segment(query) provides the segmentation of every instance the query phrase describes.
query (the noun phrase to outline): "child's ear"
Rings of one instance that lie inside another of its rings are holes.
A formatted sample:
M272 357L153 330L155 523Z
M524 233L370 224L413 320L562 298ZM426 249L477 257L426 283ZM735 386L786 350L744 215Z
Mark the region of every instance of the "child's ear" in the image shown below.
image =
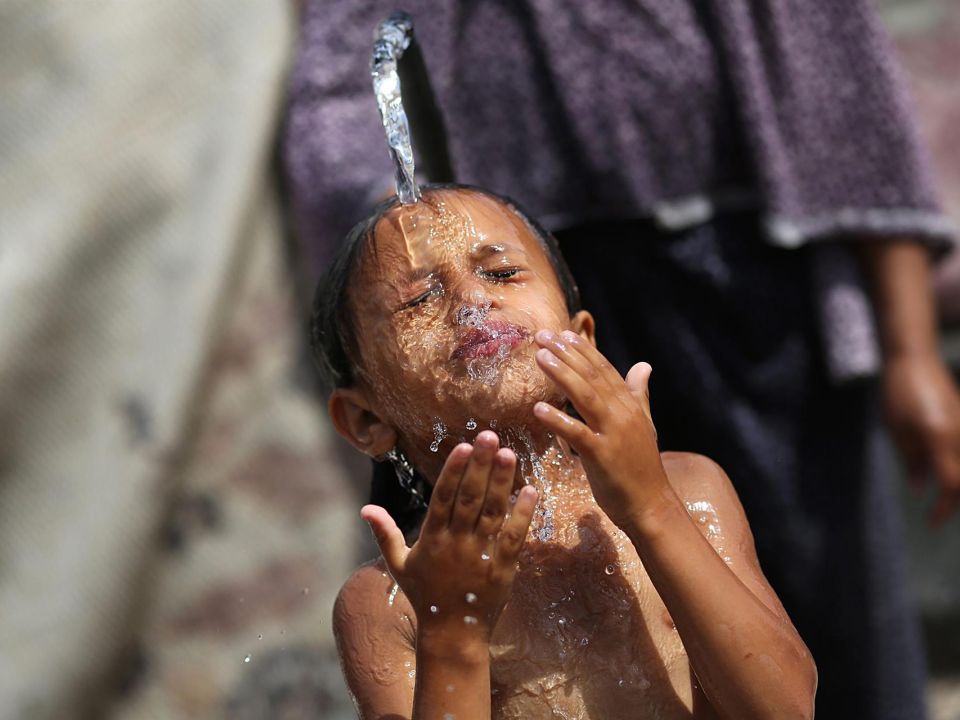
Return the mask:
M390 450L397 444L397 434L393 427L383 421L371 410L371 406L364 393L354 388L337 388L331 395L328 402L328 409L335 428L345 439L362 452L374 458L382 455Z
M591 313L585 310L579 310L571 319L571 329L582 337L596 347L595 330L595 322Z

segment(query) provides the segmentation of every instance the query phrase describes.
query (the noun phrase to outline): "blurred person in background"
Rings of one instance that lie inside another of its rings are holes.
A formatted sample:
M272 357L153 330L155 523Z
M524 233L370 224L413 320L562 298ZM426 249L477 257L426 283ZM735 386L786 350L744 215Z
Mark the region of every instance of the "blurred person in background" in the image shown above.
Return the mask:
M302 368L305 337L285 242L272 155L297 28L293 2L43 0L0 3L0 616L0 718L7 720L350 717L328 622L335 592L353 564L341 545L356 543L349 489L333 453L324 414Z
M960 396L939 355L930 275L932 261L949 249L952 229L937 204L892 51L869 2L650 0L632 4L596 2L564 7L532 1L508 3L408 3L445 120L455 178L519 198L557 234L588 306L597 310L600 348L622 372L639 359L651 362L661 449L685 448L706 454L727 468L749 516L762 566L815 657L820 675L817 718L919 719L925 715L923 649L908 591L899 510L881 423L884 414L915 480L931 471L939 484L930 519L943 524L960 502ZM392 183L366 73L371 31L396 5L387 2L343 3L307 2L286 127L285 156L297 228L314 277L322 270L340 237Z

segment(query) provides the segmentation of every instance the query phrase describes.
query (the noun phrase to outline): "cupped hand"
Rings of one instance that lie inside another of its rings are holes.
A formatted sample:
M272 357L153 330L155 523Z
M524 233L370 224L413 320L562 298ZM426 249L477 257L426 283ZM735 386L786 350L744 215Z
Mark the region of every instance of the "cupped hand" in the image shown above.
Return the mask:
M534 413L548 429L562 437L574 447L580 456L597 502L612 521L622 527L665 499L669 486L659 453L649 403L648 382L652 369L648 363L635 364L624 379L592 344L570 330L558 334L542 329L534 337L541 347L536 354L537 363L548 377L555 382L580 414L582 421L544 402L535 404Z
M890 432L903 455L912 484L921 489L932 470L938 482L939 491L929 518L931 525L942 525L960 506L960 394L942 359L934 354L890 357L885 366L883 377L885 409Z
M402 532L384 508L370 504L361 509L361 517L370 525L390 573L412 604L420 626L482 633L488 638L505 603L516 571L519 552L524 542L537 499L537 491L531 486L522 487L512 507L510 500L516 464L516 455L509 448L498 449L498 436L490 430L478 434L474 445L460 443L450 453L435 485L419 537L412 547L407 547Z

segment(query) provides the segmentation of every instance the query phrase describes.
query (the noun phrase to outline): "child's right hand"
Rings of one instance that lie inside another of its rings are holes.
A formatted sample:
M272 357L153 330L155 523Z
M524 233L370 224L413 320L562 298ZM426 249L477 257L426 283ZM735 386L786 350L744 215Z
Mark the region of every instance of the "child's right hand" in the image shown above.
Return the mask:
M491 430L479 433L473 446L463 443L455 447L448 458L435 485L419 538L412 548L407 548L402 532L384 508L370 504L361 509L361 517L370 525L390 573L411 603L416 613L420 631L432 629L455 634L480 632L487 641L507 599L516 570L519 552L525 539L537 499L536 490L529 485L522 488L507 518L517 456L509 449L498 449L499 438Z

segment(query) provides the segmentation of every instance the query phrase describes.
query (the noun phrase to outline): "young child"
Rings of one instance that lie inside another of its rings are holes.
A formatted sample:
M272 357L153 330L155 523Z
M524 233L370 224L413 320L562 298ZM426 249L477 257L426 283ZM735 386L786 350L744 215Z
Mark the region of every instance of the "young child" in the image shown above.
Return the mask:
M318 291L313 322L314 347L321 370L334 388L328 406L336 429L358 449L375 459L389 458L396 472L393 491L431 498L418 533L405 534L384 507L369 504L361 510L381 549L382 559L359 568L345 584L334 609L334 627L346 679L362 718L596 718L812 718L816 679L814 663L758 565L750 531L735 492L722 469L704 456L658 452L647 387L652 368L640 362L623 379L595 348L593 318L578 306L577 290L553 239L509 201L473 187L426 187L422 200L411 207L388 202L352 231ZM391 510L406 524L408 507Z

